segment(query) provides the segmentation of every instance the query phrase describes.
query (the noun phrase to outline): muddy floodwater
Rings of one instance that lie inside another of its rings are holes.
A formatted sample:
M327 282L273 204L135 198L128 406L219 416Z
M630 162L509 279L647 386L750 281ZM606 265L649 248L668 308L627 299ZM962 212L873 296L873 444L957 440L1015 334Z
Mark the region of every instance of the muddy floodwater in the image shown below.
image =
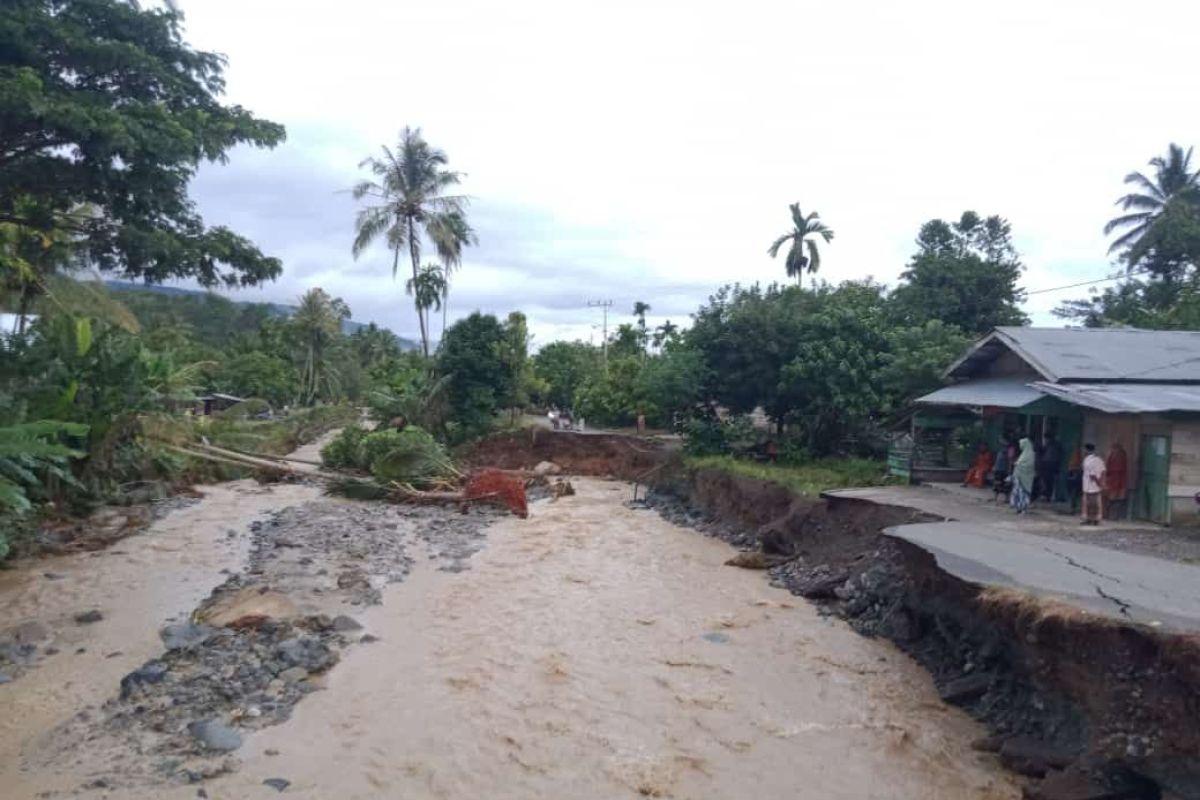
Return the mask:
M722 565L733 553L727 545L672 525L650 511L627 508L629 485L582 478L577 495L533 504L529 520L503 518L487 529L487 543L463 572L438 571L437 560L420 559L405 581L385 588L382 602L357 617L379 641L352 647L285 723L247 735L235 771L202 784L209 798L268 798L284 786L284 797L351 798L672 798L1017 798L1020 791L996 763L968 746L982 732L970 719L941 703L927 675L889 644L865 639L783 590L769 587L763 574ZM58 765L49 775L17 770L18 752L37 747L37 736L82 703L98 703L114 691L121 674L154 654L158 625L193 606L243 554L218 542L234 521L212 519L223 506L244 523L260 505L302 502L311 488L282 486L261 497L230 488L157 524L183 524L174 538L138 536L117 545L127 556L77 557L69 569L93 572L121 623L88 644L89 661L68 654L0 688L0 793L6 798L32 797L47 786L78 789L69 764ZM34 613L37 603L48 602L63 615L87 604L82 597L60 598L30 573L0 579L0 613ZM83 790L80 796L195 798L198 787L166 784L154 789ZM171 557L160 557L153 547L173 547Z

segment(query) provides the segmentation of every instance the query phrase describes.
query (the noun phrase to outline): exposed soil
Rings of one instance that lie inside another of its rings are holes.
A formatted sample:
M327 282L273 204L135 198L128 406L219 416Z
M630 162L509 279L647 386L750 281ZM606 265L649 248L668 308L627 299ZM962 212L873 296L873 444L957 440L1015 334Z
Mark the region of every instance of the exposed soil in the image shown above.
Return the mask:
M464 462L475 467L495 467L508 470L533 470L540 462L552 462L570 474L621 478L636 481L661 463L667 446L659 440L614 434L555 431L535 427L519 432L492 437L477 444L463 455Z
M945 699L985 722L995 735L977 746L998 752L1005 765L1031 778L1026 796L1037 798L1157 798L1165 789L1187 798L1200 796L1200 639L1107 621L1014 592L984 589L948 575L921 549L881 534L883 527L933 519L913 510L861 501L799 498L774 485L708 469L661 479L647 501L665 517L741 547L776 556L770 575L772 582L821 604L826 611L847 619L859 632L892 640L932 673Z

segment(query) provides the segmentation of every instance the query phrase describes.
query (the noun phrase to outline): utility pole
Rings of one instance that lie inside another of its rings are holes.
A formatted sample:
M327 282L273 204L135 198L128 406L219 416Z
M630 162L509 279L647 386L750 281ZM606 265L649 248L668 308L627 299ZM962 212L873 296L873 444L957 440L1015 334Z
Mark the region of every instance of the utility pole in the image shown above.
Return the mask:
M603 325L602 329L603 337L602 342L603 362L605 371L607 372L607 318L609 309L613 306L613 300L605 300L601 301L588 301L587 306L590 308L597 307L602 309L603 315Z

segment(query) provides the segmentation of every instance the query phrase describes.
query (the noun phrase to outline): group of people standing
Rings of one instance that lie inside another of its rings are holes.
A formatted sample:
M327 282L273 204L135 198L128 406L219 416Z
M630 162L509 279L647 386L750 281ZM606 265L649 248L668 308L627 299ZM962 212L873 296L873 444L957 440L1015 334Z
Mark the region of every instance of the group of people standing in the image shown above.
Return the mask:
M1060 498L1058 488L1063 465L1063 447L1054 434L1047 432L1040 443L1020 434L1007 434L998 454L993 454L985 443L980 444L975 458L966 476L965 485L984 489L990 482L997 500L1003 497L1019 514L1026 513L1033 501L1065 499L1070 502L1072 511L1081 506L1084 524L1098 524L1107 503L1110 519L1123 514L1128 492L1128 458L1122 443L1114 444L1107 458L1101 458L1091 443L1075 447L1066 466L1065 477L1066 498Z

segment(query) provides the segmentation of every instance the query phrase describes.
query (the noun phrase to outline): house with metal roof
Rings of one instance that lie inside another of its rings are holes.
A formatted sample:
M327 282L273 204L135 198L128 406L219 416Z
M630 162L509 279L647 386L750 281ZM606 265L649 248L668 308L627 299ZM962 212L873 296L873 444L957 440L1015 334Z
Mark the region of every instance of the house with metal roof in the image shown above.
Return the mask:
M964 468L962 446L964 435L998 449L1006 435L1019 432L1041 443L1047 434L1055 436L1068 453L1085 442L1092 442L1103 456L1119 443L1128 455L1130 488L1126 514L1162 523L1197 521L1200 486L1200 331L1155 331L1125 328L1065 328L999 327L975 343L944 372L949 385L916 399L917 413L912 417L913 470L926 476L958 480ZM1060 490L1065 482L1060 474L1056 479Z

